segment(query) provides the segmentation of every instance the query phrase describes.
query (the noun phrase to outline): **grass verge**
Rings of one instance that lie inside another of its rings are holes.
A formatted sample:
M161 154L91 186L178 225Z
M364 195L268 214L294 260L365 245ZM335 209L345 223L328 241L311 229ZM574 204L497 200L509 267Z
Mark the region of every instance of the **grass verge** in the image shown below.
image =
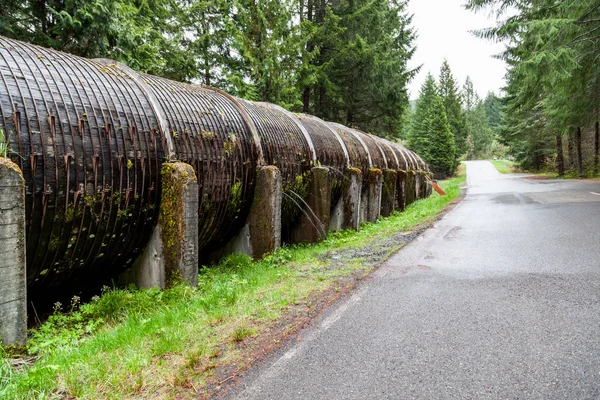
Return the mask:
M460 184L465 180L464 171L459 177L440 183L448 195L443 197L436 194L412 204L405 211L371 224L365 224L359 232L345 231L331 234L324 242L308 246L284 247L262 261L254 261L243 255L231 255L215 267L200 270L198 289L180 285L166 291L105 288L102 294L89 303L80 305L76 297L63 313L62 305L56 305L56 312L38 329L31 331L27 356L13 356L8 349L0 349L0 399L46 398L206 398L222 384L246 368L261 354L265 354L281 342L285 335L301 325L297 316L306 316L333 300L343 285L349 288L414 237L417 231L436 219L440 212L460 194Z
M519 170L516 165L517 164L513 161L505 160L492 160L491 162L498 171L503 174L508 174L512 173L519 172Z

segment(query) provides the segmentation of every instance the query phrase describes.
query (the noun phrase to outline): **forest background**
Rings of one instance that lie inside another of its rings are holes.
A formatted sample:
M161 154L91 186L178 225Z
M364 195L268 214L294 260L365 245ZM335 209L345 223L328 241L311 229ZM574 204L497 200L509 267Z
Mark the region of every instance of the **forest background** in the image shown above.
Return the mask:
M507 50L498 56L508 62L507 85L502 93L479 98L471 80L457 83L446 61L436 79L429 74L416 101L410 101L406 87L418 70L407 67L414 54L418 27L413 26L406 0L4 0L0 6L0 34L89 58L112 58L140 71L180 81L217 87L239 97L276 103L292 111L307 113L407 144L431 165L438 176L451 175L461 159L514 157L523 167L535 170L551 170L563 175L598 175L598 99L600 95L600 5L594 0L469 0L466 5L470 10L496 13L498 26L475 33L485 39L503 41Z

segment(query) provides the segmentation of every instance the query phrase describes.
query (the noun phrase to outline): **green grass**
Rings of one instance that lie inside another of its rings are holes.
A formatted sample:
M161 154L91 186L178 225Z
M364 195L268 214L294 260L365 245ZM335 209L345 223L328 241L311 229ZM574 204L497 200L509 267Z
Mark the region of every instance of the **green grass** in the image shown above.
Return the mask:
M296 307L310 308L309 296L338 286L341 278L353 274L366 274L404 244L394 239L435 218L440 211L460 194L459 185L466 179L462 176L440 183L448 195L444 197L434 194L409 206L406 211L363 226L359 232L346 231L331 234L324 242L309 246L285 247L259 262L238 254L227 257L218 266L200 270L198 289L180 285L166 291L105 288L99 297L88 303L80 305L76 297L66 309L67 313L56 312L39 328L30 332L28 355L15 358L5 349L0 355L0 399L47 398L173 398L183 395L201 394L218 366L230 363L242 367L249 362L241 356L240 347L247 339L255 338Z
M507 160L492 160L491 162L498 171L503 174L507 174L514 173L518 171L518 169L515 162Z
M4 132L0 127L0 157L6 158L8 153L8 138L4 136Z

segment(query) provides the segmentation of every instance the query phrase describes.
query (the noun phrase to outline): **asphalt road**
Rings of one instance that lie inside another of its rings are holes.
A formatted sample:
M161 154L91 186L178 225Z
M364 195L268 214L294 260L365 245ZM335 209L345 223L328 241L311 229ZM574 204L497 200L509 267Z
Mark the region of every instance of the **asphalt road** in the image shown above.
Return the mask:
M468 162L468 191L465 200L430 229L394 256L350 296L331 308L313 327L305 330L297 341L243 378L231 398L256 399L600 399L600 193L600 182L526 180L521 175L500 175L488 161Z

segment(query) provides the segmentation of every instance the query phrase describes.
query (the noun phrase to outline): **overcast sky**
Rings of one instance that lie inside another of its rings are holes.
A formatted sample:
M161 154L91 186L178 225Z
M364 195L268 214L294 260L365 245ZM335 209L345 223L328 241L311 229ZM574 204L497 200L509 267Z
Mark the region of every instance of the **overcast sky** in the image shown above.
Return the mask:
M474 83L475 89L482 98L491 90L499 95L500 89L504 84L505 62L490 57L503 51L503 45L480 39L471 34L471 30L488 27L495 25L494 17L483 13L476 13L464 9L465 0L411 0L408 7L409 13L414 14L413 23L418 35L416 42L417 50L409 66L414 67L422 64L421 71L409 85L410 99L417 99L420 88L428 72L432 73L437 80L440 68L444 58L448 60L451 69L460 86L464 83L466 77L470 76Z

